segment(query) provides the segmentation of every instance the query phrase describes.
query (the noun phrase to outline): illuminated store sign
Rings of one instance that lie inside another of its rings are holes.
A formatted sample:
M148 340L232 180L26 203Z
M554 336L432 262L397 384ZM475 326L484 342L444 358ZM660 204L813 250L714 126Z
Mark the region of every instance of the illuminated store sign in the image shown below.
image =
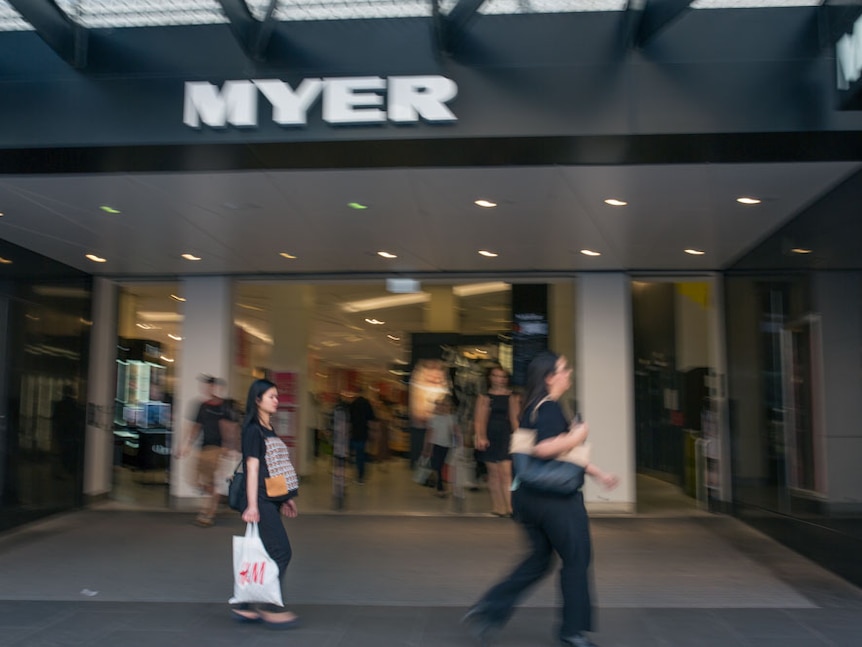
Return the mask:
M836 43L837 89L843 92L849 91L854 94L859 93L859 87L852 89L862 74L862 15L855 22L851 32L842 36Z
M213 128L240 127L258 127L258 99L261 95L272 105L272 120L280 126L306 126L309 109L320 99L323 122L334 125L375 125L391 122L401 124L417 123L421 120L432 123L453 123L458 119L446 104L457 96L457 84L447 77L433 76L352 77L340 78L305 78L296 88L278 79L226 81L221 87L207 82L189 82L185 83L184 124L197 129L205 125Z

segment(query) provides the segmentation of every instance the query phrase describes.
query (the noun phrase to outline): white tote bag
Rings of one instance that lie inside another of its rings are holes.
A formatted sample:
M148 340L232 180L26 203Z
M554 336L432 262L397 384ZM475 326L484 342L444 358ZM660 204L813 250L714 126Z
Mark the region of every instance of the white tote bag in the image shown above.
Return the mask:
M246 603L269 603L284 607L277 565L268 554L260 538L257 523L248 523L245 536L233 536L233 545L234 596L229 599L229 604Z

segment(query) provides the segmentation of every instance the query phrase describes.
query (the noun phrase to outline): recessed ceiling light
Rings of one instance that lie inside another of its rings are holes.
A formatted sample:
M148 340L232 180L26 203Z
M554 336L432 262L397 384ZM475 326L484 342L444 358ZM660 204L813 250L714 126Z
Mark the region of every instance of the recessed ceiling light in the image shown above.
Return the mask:
M186 298L181 297L175 294L170 294L170 298L176 301L181 302L186 302Z
M12 260L4 258L5 257L0 257L0 264L12 264L13 262Z
M387 338L388 338L393 341L400 341L400 337L391 334L387 334Z
M604 200L605 203L611 206L616 206L620 207L623 206L627 206L628 203L625 201L613 198L609 198Z
M365 321L370 324L375 325L381 325L385 324L385 322L380 320L378 320L375 318L365 318Z
M295 259L298 257L287 252L280 252L279 255L284 258L287 259Z
M760 204L763 200L756 198L743 196L736 199L737 202L746 205L755 205Z
M161 355L160 358L162 360L169 363L173 363L175 361L173 358L169 358L163 355Z
M102 263L106 262L107 259L98 256L94 254L86 254L85 257L91 261L93 262Z
M6 213L0 212L0 217L3 217L5 214Z
M692 248L689 248L684 250L686 254L695 255L704 255L705 251L700 250Z
M178 341L182 341L184 337L176 335L175 335L171 333L168 333L168 337L173 340Z
M602 253L598 252L588 249L582 249L581 248L580 253L584 255L594 257L602 255L600 254Z
M482 199L478 199L473 203L479 206L485 208L492 208L497 206L497 203L487 200Z
M201 257L199 257L193 254L189 253L185 253L180 256L184 259L191 261L197 261L201 260Z
M807 248L800 248L796 247L798 248L793 248L792 247L791 252L797 254L808 254L812 253L812 250Z
M348 207L355 210L364 210L368 209L368 206L358 202L351 202L347 204Z
M479 250L478 253L483 256L490 258L493 258L498 256L498 254L494 252L486 250Z
M106 205L103 205L99 207L103 212L111 214L119 214L122 212L121 211L110 206Z
M397 258L397 255L390 253L386 251L378 251L377 254L382 257L388 259L393 259Z

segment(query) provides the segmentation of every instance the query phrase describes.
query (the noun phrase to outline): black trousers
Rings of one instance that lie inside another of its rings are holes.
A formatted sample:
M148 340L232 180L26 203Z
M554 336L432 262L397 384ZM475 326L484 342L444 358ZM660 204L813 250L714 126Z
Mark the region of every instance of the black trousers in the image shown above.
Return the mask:
M440 446L436 444L432 445L431 468L435 471L437 480L436 483L436 490L440 492L444 491L445 485L443 475L443 470L449 450L449 447Z
M279 571L279 579L283 583L286 570L292 556L292 550L286 530L283 524L280 512L281 503L274 502L261 498L259 502L260 519L259 524L259 530L262 542L268 554L277 564Z
M502 625L510 618L517 603L533 585L550 572L554 551L561 557L560 584L563 602L561 624L559 630L559 637L569 637L592 628L592 609L590 595L590 572L591 548L588 519L584 505L582 492L570 497L553 497L520 489L513 492L513 508L515 517L525 530L531 551L506 578L488 590L476 605L478 611L493 624Z
M415 468L419 458L421 456L424 446L426 434L426 429L423 427L418 427L410 426L409 431L410 446L409 449L409 467L411 471Z

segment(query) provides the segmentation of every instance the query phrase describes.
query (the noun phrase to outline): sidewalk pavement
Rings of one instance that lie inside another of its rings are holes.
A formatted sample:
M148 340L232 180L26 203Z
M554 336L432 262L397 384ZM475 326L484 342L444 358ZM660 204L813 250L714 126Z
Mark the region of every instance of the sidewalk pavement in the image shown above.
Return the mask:
M468 647L473 644L458 622L468 606L515 562L524 549L517 525L509 520L484 517L389 517L310 515L286 521L294 552L285 587L285 603L302 617L302 627L281 633L262 626L235 624L228 614L226 600L231 595L231 536L244 531L237 515L225 515L213 529L192 526L192 515L168 512L129 512L85 510L0 535L0 646L79 645L91 646L190 645L333 647L395 646L416 647ZM862 591L731 518L707 515L674 518L598 517L592 523L598 631L592 638L603 647L706 647L722 645L804 647L862 645ZM497 642L502 647L553 645L558 600L556 573L532 591Z

